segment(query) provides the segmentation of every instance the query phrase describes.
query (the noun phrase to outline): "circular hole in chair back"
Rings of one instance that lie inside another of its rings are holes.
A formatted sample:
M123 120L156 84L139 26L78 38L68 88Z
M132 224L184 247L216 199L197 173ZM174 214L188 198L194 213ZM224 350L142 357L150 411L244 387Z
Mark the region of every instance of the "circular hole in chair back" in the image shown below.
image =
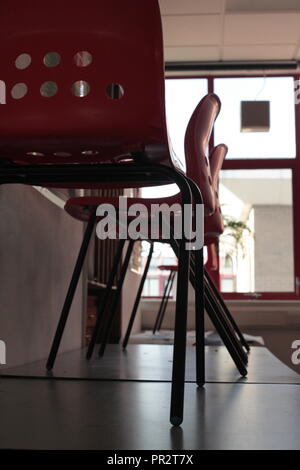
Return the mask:
M24 97L27 93L28 92L28 88L26 84L24 83L18 83L12 88L11 93L12 97L15 99L20 99Z
M87 96L89 94L90 90L90 85L85 81L81 80L76 82L72 85L72 92L74 96L82 98Z
M45 66L48 67L55 67L59 65L61 61L61 55L56 52L48 52L44 57L43 61Z
M46 81L48 82L44 82L41 87L40 90L41 95L48 98L55 96L58 90L58 86L57 86L56 82L52 81Z
M25 53L21 54L20 54L15 61L15 65L17 69L22 70L28 68L31 63L31 57L29 54Z
M124 95L124 91L123 87L119 84L115 83L109 84L106 90L106 93L108 97L114 100L118 100L122 98Z
M77 52L74 57L74 62L76 66L81 67L85 67L89 66L92 62L93 59L92 54L86 51L79 51L81 52Z

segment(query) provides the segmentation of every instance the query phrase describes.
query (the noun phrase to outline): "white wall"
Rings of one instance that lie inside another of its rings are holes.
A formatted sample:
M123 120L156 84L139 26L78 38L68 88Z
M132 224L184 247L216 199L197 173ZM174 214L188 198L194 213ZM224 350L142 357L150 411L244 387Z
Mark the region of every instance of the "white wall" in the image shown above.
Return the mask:
M250 300L237 300L225 301L228 307L240 327L240 328L253 329L278 328L294 328L296 335L300 340L300 317L299 313L300 301L280 301ZM141 303L142 325L143 330L151 329L153 327L160 301L156 300L143 300ZM175 307L175 301L169 300L163 325L163 329L171 329L174 327ZM189 330L195 329L195 308L193 299L191 297L188 308L188 319L187 326ZM212 324L206 314L206 330L214 329Z
M124 338L127 330L128 324L139 286L141 278L141 273L136 272L135 265L138 261L138 259L134 260L135 256L139 257L139 245L137 242L135 245L135 250L137 250L137 254L133 252L129 266L126 275L124 282L122 293L122 297L121 306L122 310L121 325L121 338ZM140 304L136 314L135 321L132 330L132 335L141 331L141 319ZM123 256L124 258L127 248L128 244L126 242L125 249L123 252Z
M0 186L0 243L0 339L6 342L6 368L46 358L49 350L71 274L83 235L83 224L73 219L61 209L48 200L33 188L19 185ZM80 280L63 341L61 351L71 350L81 346L82 338L82 280Z

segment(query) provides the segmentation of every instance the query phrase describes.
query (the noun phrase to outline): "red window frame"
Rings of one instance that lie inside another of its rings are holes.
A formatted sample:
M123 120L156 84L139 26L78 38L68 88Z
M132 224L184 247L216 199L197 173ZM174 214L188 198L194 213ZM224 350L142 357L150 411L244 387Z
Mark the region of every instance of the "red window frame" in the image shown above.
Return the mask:
M222 170L244 170L267 169L290 169L292 172L292 186L293 208L293 238L294 260L294 292L270 292L248 293L231 293L227 292L221 293L225 299L242 300L257 298L260 300L300 300L300 288L299 284L300 276L300 244L296 242L300 239L300 217L296 215L300 213L300 120L300 105L295 103L295 128L296 150L295 158L273 159L225 159ZM209 92L214 92L214 78L250 78L261 77L262 75L257 74L255 75L219 75L216 77L207 77L208 81L208 88ZM290 77L294 79L294 83L300 78L300 74L268 74L268 77ZM213 135L210 143L211 149L214 145L214 137ZM219 278L219 272L217 277Z
M262 300L300 300L300 243L296 243L300 238L300 105L295 103L295 128L296 150L295 158L273 159L225 159L222 170L245 170L268 169L290 169L292 173L293 220L293 238L294 260L294 292L272 292L244 293L226 292L222 293L223 299L240 300L249 300L255 298ZM177 75L167 76L166 79L206 79L208 93L214 92L214 80L218 78L254 78L261 77L264 75L259 73L249 75L243 74L221 75ZM220 284L219 259L217 262L217 269L215 257L208 249L208 261L206 265L212 276L216 284ZM294 79L294 82L300 79L300 74L290 73L284 73L282 74L268 74L267 77L290 77ZM210 144L210 149L214 148L214 133L212 133ZM146 296L145 298L152 299L160 297L150 297Z

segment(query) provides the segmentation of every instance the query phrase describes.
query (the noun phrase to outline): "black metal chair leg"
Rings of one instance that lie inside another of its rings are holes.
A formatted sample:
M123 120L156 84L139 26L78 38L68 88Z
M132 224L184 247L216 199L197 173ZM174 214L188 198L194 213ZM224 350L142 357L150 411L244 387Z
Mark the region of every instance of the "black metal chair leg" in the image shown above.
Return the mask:
M195 297L195 316L196 338L196 382L199 387L203 386L205 383L205 300L204 277L204 268L203 249L192 251L190 263L194 262L194 275L195 281L194 285ZM203 203L201 192L196 184L192 180L188 179L191 189L194 201L195 204L199 205ZM190 273L193 267L192 264L190 264ZM204 219L203 222L202 220L204 230Z
M154 324L152 333L155 334L158 328L158 327L162 313L164 308L165 302L167 298L168 291L172 276L172 271L170 271L167 282L164 289L163 296L161 300L159 308Z
M204 278L203 273L203 250L196 250L198 251L191 254L196 256L197 263L194 263L190 268L189 278L195 292L195 319L196 341L196 382L199 387L203 386L205 383L205 338L204 305L204 289L203 282ZM174 252L178 255L178 242L172 238L170 242Z
M182 199L182 229L182 233L186 235L179 240L178 259L178 264L177 287L174 337L173 356L172 383L171 396L170 419L171 424L178 427L182 422L183 418L184 398L185 376L186 348L187 322L188 298L189 275L190 261L190 252L186 246L186 241L190 242L189 235L185 233L184 220L185 210L183 205L192 203L190 186L183 176L182 181L177 183L181 191Z
M224 312L221 308L213 292L208 284L206 277L205 279L205 298L209 298L211 305L223 326L223 327L228 333L231 338L231 340L234 344L236 349L245 365L247 364L248 360L248 356L238 338L235 331Z
M196 280L195 289L195 317L196 339L196 382L199 387L202 387L205 383L205 331L204 298L204 284L203 261L203 249L193 253L195 258L195 282Z
M205 276L210 287L219 301L221 307L226 315L228 319L231 323L236 333L239 338L241 343L247 351L248 352L250 351L250 347L234 319L227 306L218 290L213 281L210 277L206 269L205 272Z
M126 254L125 259L122 266L120 276L114 298L108 318L105 326L101 344L99 350L99 356L103 356L105 351L106 345L110 336L116 311L118 305L123 284L129 263L133 248L135 240L130 240L128 246Z
M171 398L171 411L170 420L173 425L177 426L181 424L183 417L184 389L185 379L186 340L187 315L188 295L188 288L189 264L190 252L186 250L184 239L180 241L178 261L177 295L176 300L175 329L174 336L173 359L172 387Z
M206 295L205 302L205 307L210 317L220 336L232 358L242 377L247 375L247 370L243 361L237 349L232 337L224 326L220 318L216 313L211 303L211 299Z
M166 310L170 296L171 292L175 277L175 270L172 274L169 285L167 293L165 299L162 311L161 312L161 313L157 327L157 331L160 331L164 318Z
M207 311L217 331L221 337L225 335L234 346L235 350L239 355L240 359L242 363L247 364L248 358L233 329L231 325L221 309L219 309L218 305L215 298L213 294L209 288L206 278L204 277L205 306L208 302L211 308ZM194 252L191 258L191 266L192 284L196 287L194 272L196 264L195 261Z
M239 354L242 362L247 365L248 358L235 333L231 324L224 313L222 309L220 309L218 303L210 289L206 278L202 273L202 278L204 281L204 286L205 302L209 296L211 308L218 317L219 321L215 326L221 337L220 331L218 331L218 328L226 329L226 334L230 336L230 341L233 342L236 350ZM197 288L197 282L195 282L195 270L198 265L195 260L196 252L192 252L190 265L191 269L191 280L192 284L195 289Z
M89 244L93 231L96 220L96 212L90 218L87 225L82 243L75 266L66 297L53 341L47 362L46 367L49 371L53 368L64 330L75 293L81 272L88 248Z
M129 339L138 308L140 301L144 285L148 272L152 258L154 247L154 243L151 243L149 252L147 260L141 280L134 304L131 314L127 329L122 345L123 349L126 349Z
M205 297L205 308L210 318L231 356L241 375L243 376L247 375L247 370L245 366L246 362L244 352L241 348L234 333L230 328L227 323L219 312L217 312L214 306L210 291L207 290L207 284L204 277ZM196 282L195 271L197 265L195 257L196 252L193 252L191 258L190 279L192 284L195 289L197 288ZM201 341L202 335L200 339Z
M93 353L95 345L99 336L103 322L106 309L107 309L108 304L114 281L116 276L118 267L121 259L124 246L126 241L125 239L121 239L118 246L117 251L114 257L113 265L111 270L110 275L105 291L102 302L98 307L97 319L87 351L86 358L90 359Z

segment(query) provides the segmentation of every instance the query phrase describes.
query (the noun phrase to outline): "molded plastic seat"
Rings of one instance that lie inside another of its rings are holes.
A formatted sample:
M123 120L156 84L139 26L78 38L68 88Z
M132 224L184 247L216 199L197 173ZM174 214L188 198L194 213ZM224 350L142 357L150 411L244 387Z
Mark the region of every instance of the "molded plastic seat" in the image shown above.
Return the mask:
M141 151L145 160L172 166L181 164L170 155L165 120L164 89L164 67L160 11L157 0L131 0L126 2L126 9L123 0L100 1L96 0L74 0L70 3L57 0L46 2L31 0L2 0L0 4L0 31L1 79L6 83L6 105L0 107L0 160L37 164L50 163L130 161Z
M209 152L209 142L213 128L214 123L220 111L221 103L217 95L210 93L201 100L195 109L189 121L185 135L185 154L187 170L187 176L193 180L199 187L204 201L205 209L205 215L212 215L215 211L215 197L213 185L213 177L217 179L219 170L222 166L226 153L225 153L222 159L222 152L218 151L213 158L213 167L211 167Z

